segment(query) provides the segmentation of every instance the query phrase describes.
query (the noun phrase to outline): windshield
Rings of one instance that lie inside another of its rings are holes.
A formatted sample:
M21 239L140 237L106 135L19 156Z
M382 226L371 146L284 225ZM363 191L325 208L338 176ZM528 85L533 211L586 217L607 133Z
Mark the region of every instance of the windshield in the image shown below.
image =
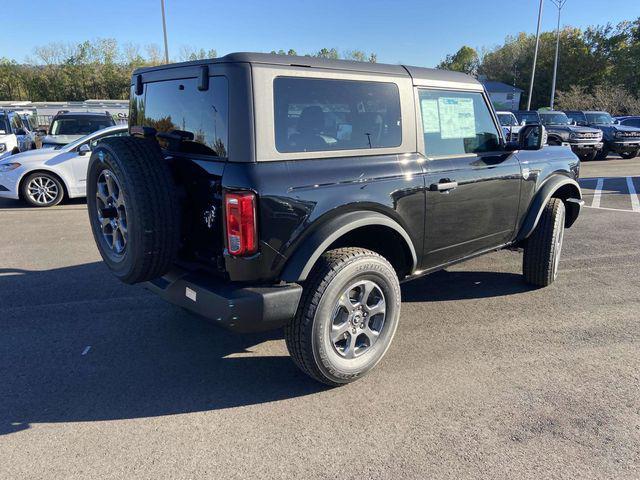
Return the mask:
M568 125L571 123L569 119L566 114L562 113L540 113L541 122L545 125Z
M518 117L520 120L525 122L525 124L539 123L540 121L539 117L537 114L533 113L520 113Z
M50 131L50 135L86 135L115 124L106 116L101 118L60 118L53 121Z
M602 124L609 125L614 123L613 119L609 113L603 112L596 113L586 113L587 121L593 124Z
M517 120L513 114L504 113L500 113L498 114L497 114L499 121L502 126L513 126L517 125Z

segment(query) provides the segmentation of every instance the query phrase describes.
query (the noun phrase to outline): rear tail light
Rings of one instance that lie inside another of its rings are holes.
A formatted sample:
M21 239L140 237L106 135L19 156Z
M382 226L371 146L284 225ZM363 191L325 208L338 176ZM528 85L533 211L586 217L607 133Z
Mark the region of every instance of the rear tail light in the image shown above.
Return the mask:
M226 193L225 198L227 248L229 253L234 256L251 255L257 251L257 233L256 210L256 197L254 193L250 192L243 192L241 193Z

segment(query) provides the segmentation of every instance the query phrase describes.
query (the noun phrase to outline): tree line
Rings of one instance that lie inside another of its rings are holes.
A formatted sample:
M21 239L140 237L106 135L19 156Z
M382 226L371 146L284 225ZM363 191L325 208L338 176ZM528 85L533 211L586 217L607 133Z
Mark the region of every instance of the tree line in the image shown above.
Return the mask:
M161 49L154 43L143 48L134 44L120 44L114 39L107 38L73 44L53 43L35 48L32 56L21 62L6 58L0 58L0 100L63 101L81 101L89 99L128 99L131 73L137 68L162 64L164 58ZM306 56L334 59L346 59L367 62L377 62L377 54L356 50L341 52L334 48L323 48ZM217 50L182 46L177 58L170 61L186 61L217 57ZM298 55L294 49L270 52L283 55Z
M565 27L560 32L559 62L556 87L557 92L555 109L603 109L615 114L640 113L640 18L633 21L594 26L584 29ZM521 33L506 38L503 44L490 49L477 50L468 46L461 47L456 53L447 55L437 68L461 71L475 76L484 75L489 79L506 83L524 90L522 102L526 102L531 74L536 35ZM532 102L532 108L549 107L550 101L556 41L556 31L541 33Z

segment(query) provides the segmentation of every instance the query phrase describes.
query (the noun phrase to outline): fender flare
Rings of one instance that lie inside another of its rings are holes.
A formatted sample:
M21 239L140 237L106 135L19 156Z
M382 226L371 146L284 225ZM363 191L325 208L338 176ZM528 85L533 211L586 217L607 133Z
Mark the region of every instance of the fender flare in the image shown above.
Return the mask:
M412 258L411 273L417 268L417 254L410 237L404 228L397 222L388 216L372 211L352 211L331 219L326 222L307 237L287 261L280 277L282 281L293 282L301 282L305 280L318 259L328 248L332 244L342 236L360 227L375 225L387 227L398 233L404 240Z
M582 203L582 194L579 184L573 179L561 176L554 176L545 182L539 189L530 205L529 209L521 226L515 241L517 242L525 239L529 237L536 227L542 214L544 208L548 202L560 188L569 185L573 194L564 199L569 202L571 206L567 208L575 209L568 218L566 226L570 227L578 216Z

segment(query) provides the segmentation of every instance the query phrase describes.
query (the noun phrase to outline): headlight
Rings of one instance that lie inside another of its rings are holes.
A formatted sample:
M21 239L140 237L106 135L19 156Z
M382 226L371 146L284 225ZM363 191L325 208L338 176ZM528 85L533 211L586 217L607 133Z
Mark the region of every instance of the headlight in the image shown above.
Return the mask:
M0 153L6 151L6 144L4 143L0 143Z
M577 137L576 133L570 133L569 138L573 139L577 138Z
M12 163L2 164L0 164L0 172L6 172L14 170L21 166L21 164L16 162Z
M615 135L616 138L621 138L625 136L623 132L616 132Z

